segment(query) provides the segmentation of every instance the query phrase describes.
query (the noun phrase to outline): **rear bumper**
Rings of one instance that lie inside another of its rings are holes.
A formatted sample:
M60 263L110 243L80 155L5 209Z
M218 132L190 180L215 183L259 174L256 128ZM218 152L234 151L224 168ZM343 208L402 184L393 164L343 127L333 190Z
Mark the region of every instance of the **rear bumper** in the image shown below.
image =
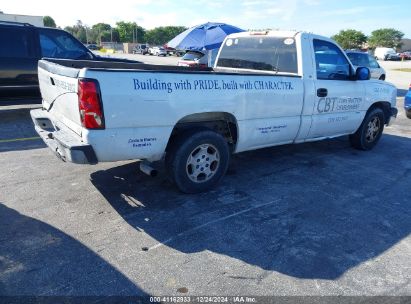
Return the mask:
M81 137L69 129L67 128L57 128L54 123L48 112L41 109L36 109L29 112L34 123L36 131L49 148L56 154L56 156L62 160L78 164L97 164L98 162L96 155L92 146L88 144L84 144L81 140Z

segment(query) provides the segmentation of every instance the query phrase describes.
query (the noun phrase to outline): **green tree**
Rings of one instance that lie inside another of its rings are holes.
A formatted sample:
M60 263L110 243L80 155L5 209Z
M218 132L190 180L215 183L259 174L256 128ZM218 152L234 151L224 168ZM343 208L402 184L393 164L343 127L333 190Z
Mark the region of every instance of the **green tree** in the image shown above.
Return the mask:
M102 23L97 23L91 27L91 33L92 41L98 43L111 41L111 34L112 28L110 24ZM119 40L114 40L114 36L113 38L114 42Z
M43 19L44 26L49 27L56 28L56 24L53 18L49 16L44 16Z
M382 47L398 48L402 45L401 41L405 34L398 30L391 28L382 28L384 29L379 29L372 32L371 35L368 40L368 43L371 48Z
M188 28L181 26L168 26L164 27L158 27L153 29L146 32L146 41L151 44L163 45L172 39L179 34L186 30Z
M116 30L118 31L120 42L145 42L145 29L140 26L139 26L134 22L127 22L121 21L116 23Z
M83 43L85 43L90 42L89 35L89 34L91 31L91 29L83 24L81 20L78 20L75 26L68 26L63 29L70 33Z
M346 30L342 30L337 34L331 37L334 40L344 49L360 49L365 42L367 41L367 37L360 31L359 31L352 29L348 29Z
M92 30L98 31L101 32L106 31L110 31L111 29L111 25L106 23L98 23L92 26Z

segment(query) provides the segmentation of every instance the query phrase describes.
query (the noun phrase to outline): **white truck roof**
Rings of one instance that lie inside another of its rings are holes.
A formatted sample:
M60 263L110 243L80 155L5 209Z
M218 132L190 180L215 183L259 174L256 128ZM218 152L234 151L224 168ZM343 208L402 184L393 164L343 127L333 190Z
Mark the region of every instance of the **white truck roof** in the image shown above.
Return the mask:
M314 34L309 32L302 31L288 30L268 30L266 31L250 31L231 34L226 37L226 39L232 39L244 37L260 36L277 37L285 37L283 38L296 37L297 35L301 35L303 37L310 37L318 39L320 39L328 41L334 41L328 37L323 36Z

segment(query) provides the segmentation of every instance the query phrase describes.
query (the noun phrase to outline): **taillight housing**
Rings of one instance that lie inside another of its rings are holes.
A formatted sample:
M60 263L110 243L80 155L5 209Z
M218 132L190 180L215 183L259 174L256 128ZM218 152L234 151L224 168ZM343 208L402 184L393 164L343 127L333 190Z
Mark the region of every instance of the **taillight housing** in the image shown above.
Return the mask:
M97 80L83 78L78 80L78 100L81 123L84 128L91 129L104 129L105 127L104 114L101 100L101 96L99 86Z

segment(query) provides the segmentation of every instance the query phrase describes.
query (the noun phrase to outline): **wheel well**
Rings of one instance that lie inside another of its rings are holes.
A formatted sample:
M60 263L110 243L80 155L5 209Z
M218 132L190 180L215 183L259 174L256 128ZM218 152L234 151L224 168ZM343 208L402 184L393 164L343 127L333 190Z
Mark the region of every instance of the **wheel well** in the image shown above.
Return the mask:
M238 126L236 118L232 114L225 112L207 112L203 113L197 113L185 116L176 123L173 129L167 145L166 152L173 141L182 133L190 129L195 128L206 128L214 131L222 135L227 141L230 147L232 153L235 149L238 138Z
M373 104L370 107L367 112L368 113L377 108L380 108L384 113L384 122L386 125L389 121L391 114L391 104L388 102L377 102Z

